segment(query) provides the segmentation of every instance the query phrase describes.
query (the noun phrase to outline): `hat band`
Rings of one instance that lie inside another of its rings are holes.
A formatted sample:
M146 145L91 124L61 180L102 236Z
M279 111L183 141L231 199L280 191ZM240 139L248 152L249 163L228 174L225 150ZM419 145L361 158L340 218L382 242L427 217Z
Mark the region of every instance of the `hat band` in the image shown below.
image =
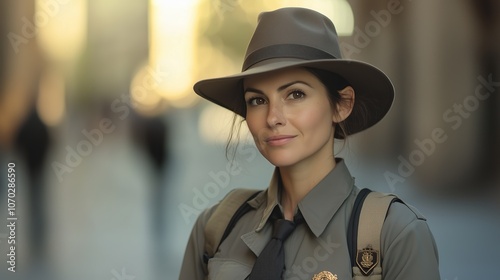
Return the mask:
M321 50L309 46L293 44L281 44L277 45L273 45L262 48L255 51L248 55L245 60L242 68L242 72L248 69L255 64L267 59L288 57L289 58L297 58L306 60L325 59L335 59L336 57L331 54Z

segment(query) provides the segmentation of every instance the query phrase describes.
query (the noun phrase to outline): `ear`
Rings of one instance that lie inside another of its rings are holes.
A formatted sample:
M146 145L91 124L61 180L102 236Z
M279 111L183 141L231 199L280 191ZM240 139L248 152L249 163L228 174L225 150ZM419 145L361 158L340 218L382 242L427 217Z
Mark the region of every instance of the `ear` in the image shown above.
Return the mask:
M350 86L348 86L343 89L339 91L338 91L340 95L341 99L339 103L336 106L337 114L334 114L333 118L333 122L335 123L339 123L345 120L351 113L354 106L355 98L355 93L354 89Z

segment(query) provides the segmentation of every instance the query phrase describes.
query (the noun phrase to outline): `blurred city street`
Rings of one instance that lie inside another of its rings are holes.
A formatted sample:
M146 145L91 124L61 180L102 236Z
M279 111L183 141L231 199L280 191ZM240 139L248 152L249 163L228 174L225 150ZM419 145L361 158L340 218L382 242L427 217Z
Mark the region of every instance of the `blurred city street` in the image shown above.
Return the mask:
M19 223L18 278L11 278L12 274L2 271L3 279L177 279L186 242L196 216L195 212L183 212L181 205L197 208L204 201L194 202L198 189L202 194L204 185L216 182L210 174L225 171L227 163L222 146L211 146L197 140L193 112L179 112L178 116L168 122L178 124L179 130L173 135L169 144L172 150L169 168L162 173L161 184L165 189L163 199L162 235L158 237L151 223L151 185L155 184L148 160L118 131L105 139L95 152L90 156L60 184L52 170L47 170L46 181L50 188L46 194L48 238L43 259L31 259L29 252L29 216L26 211L27 194L24 190L26 182L22 175L24 168L22 163L18 161L19 187ZM464 195L430 196L405 183L400 185L393 191L408 203L414 205L426 216L439 248L442 279L473 279L494 277L499 245L496 240L500 233L498 218L500 212L498 191ZM256 153L250 162L238 154L236 160L242 168L241 174L229 175L229 184L215 196L206 200L209 205L216 203L230 188L237 187L265 188L273 169L261 156ZM359 187L369 186L383 192L391 191L384 178L380 163L374 162L361 163L359 158L349 158L356 152L351 151L344 155ZM7 247L5 239L1 239L0 247L4 253ZM195 146L197 153L188 153ZM58 158L57 152L48 158ZM5 262L6 256L2 254L1 259ZM7 208L2 202L1 209Z
M335 145L337 156L345 159L358 187L393 193L418 209L426 218L438 246L442 280L499 279L496 269L500 259L500 95L500 5L494 0L431 1L285 0L275 1L209 0L163 1L31 0L1 2L0 10L0 206L0 279L75 280L141 280L178 279L185 246L196 218L200 212L216 203L233 188L266 189L274 167L259 154L242 121L241 137L226 155L226 143L233 120L232 114L197 97L191 87L197 80L239 72L244 51L259 12L286 6L305 6L326 13L337 23L345 57L370 62L385 71L394 83L397 98L387 117L378 125ZM8 181L15 172L15 181Z

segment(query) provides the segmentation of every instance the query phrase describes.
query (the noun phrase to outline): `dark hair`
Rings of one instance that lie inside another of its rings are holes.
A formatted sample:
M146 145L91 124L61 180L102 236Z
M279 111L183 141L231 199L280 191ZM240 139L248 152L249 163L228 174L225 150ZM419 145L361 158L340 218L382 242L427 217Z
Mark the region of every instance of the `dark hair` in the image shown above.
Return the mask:
M326 70L314 68L305 67L305 69L314 75L326 88L328 93L328 97L332 108L336 108L338 105L343 106L342 103L347 103L352 101L343 99L339 92L351 84L348 81L339 75L335 73ZM245 119L238 120L240 116L235 113L232 122L231 128L226 145L226 157L227 159L232 149L234 158L240 136L241 126ZM349 135L349 128L344 120L336 125L335 134L335 138L347 140L347 136ZM244 109L238 111L246 113L246 106L243 94L237 94L234 100L233 109ZM243 92L243 79L239 83L240 92ZM233 140L237 140L235 146L232 145ZM366 112L360 115L365 117ZM335 109L333 113L338 113ZM354 108L351 114L355 112ZM364 106L356 106L360 108Z
M229 160L228 156L232 150L232 158L234 161L235 154L239 143L240 137L241 126L246 119L235 113L234 113L229 134L227 140L225 149L226 153L226 158ZM233 112L237 111L239 112L243 112L243 115L246 115L246 105L243 93L244 90L243 85L243 78L238 82L239 94L236 94L233 100L232 109ZM233 140L235 140L236 144L232 145Z
M326 87L331 105L334 109L338 105L343 106L342 102L343 103L347 103L352 101L343 99L339 92L340 91L350 85L348 81L339 75L335 73L326 70L313 68L306 68L309 72L316 76L321 83ZM338 129L335 129L335 138L342 139L346 139L349 134L349 129L344 120L336 125ZM334 112L336 114L338 113L335 109Z

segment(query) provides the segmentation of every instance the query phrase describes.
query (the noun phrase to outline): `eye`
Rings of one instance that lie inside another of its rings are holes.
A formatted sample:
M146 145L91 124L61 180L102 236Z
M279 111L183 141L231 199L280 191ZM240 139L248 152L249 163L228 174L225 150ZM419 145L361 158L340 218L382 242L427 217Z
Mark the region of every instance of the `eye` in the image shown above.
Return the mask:
M288 99L300 99L304 97L305 95L305 93L299 90L295 90L291 92L290 92L287 98Z
M251 98L247 100L247 104L253 106L261 105L266 103L265 99L260 97L254 97L252 98Z

